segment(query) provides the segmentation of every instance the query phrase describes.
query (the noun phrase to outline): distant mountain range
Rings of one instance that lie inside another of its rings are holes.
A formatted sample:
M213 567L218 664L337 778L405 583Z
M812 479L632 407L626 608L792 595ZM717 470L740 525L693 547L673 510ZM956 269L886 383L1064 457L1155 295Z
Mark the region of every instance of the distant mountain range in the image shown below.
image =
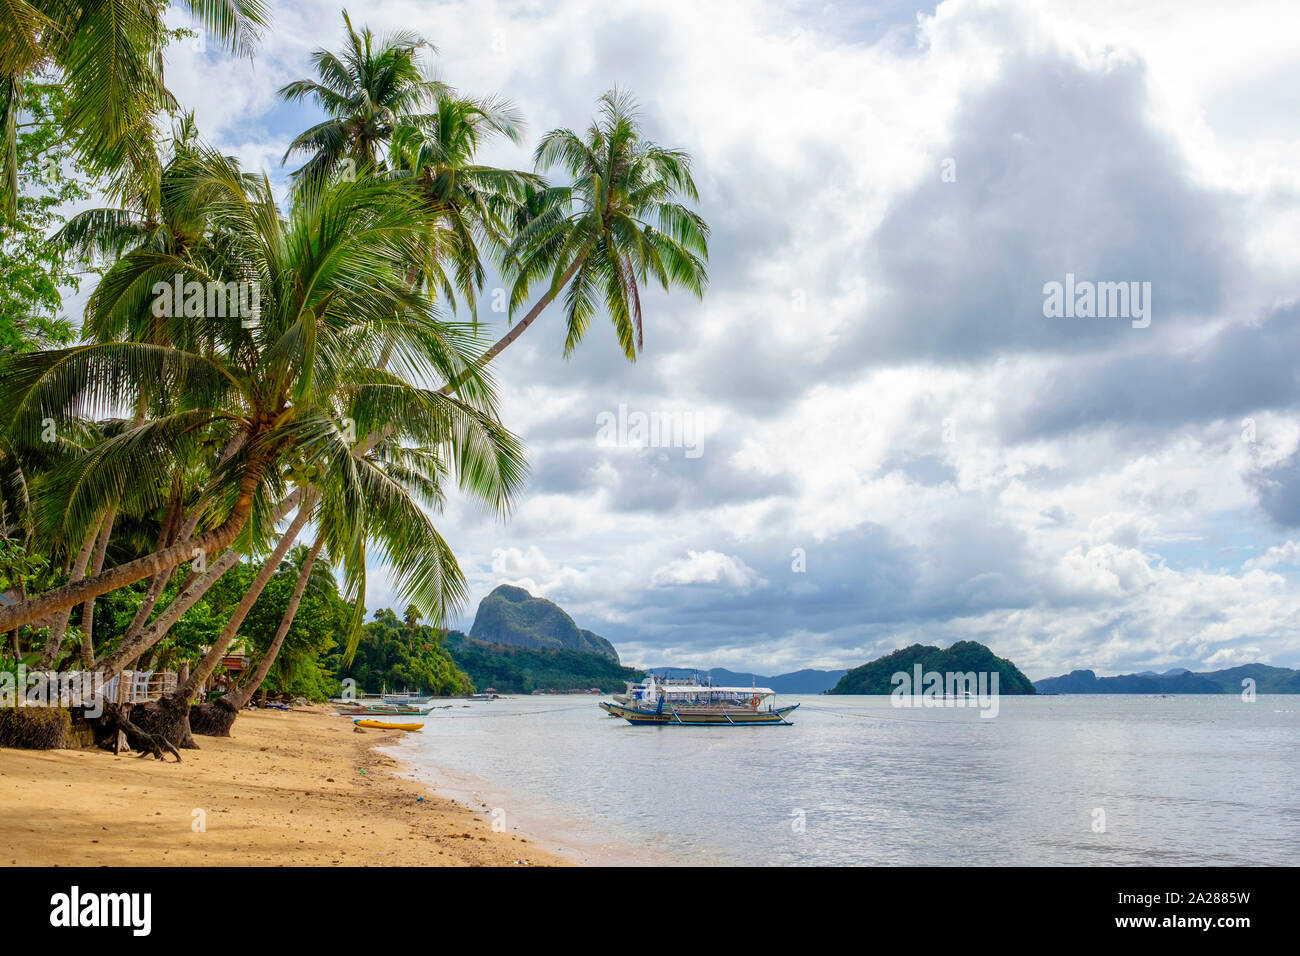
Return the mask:
M952 673L998 674L998 695L1035 694L1035 686L1010 660L999 658L986 646L974 641L960 641L945 650L935 646L914 644L848 671L829 692L833 694L868 695L890 695L896 687L893 676L899 673L913 675L918 664L923 674L936 673L945 675ZM916 687L909 692L920 695L924 688Z
M492 590L480 603L469 636L478 641L533 649L570 650L597 654L619 663L618 653L609 641L590 631L579 628L568 614L553 602L532 595L523 588L503 584Z
M711 679L716 686L763 686L783 694L815 694L830 690L844 674L846 670L824 670L806 669L774 676L736 672L723 668L651 667L646 671L660 677L681 678L699 677L703 679Z
M1193 672L1183 668L1176 668L1158 674L1152 671L1098 678L1093 670L1076 670L1068 674L1038 681L1034 685L1040 694L1145 694L1168 693L1197 694L1240 694L1243 689L1242 681L1249 678L1255 681L1255 692L1265 694L1281 694L1300 693L1300 670L1255 663L1221 670L1206 672Z

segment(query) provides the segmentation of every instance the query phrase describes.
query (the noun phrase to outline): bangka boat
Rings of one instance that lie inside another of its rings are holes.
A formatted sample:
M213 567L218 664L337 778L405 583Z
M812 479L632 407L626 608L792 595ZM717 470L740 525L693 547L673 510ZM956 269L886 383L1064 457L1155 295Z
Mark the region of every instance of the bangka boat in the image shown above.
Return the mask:
M400 730L410 732L417 732L422 730L424 725L417 723L398 723L370 720L361 720L359 719L354 721L354 725L365 728L395 730Z
M351 716L426 716L433 704L423 705L374 704L338 705L340 715Z
M800 705L775 706L775 692L768 688L723 687L683 680L659 681L651 675L642 683L629 682L626 695L618 695L610 702L600 701L600 707L611 716L624 719L633 725L712 726L792 725L786 717Z

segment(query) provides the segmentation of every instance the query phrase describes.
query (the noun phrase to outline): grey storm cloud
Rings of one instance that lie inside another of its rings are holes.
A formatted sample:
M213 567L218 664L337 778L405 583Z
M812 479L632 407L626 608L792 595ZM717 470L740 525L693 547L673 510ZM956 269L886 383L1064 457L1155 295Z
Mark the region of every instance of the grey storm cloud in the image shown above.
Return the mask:
M1250 475L1249 479L1255 488L1262 510L1278 525L1289 528L1300 527L1300 448L1283 461Z
M1147 347L1138 348L1140 332L1133 335L1131 348L1081 357L1052 370L1037 390L1018 403L1001 421L1002 438L1011 442L1041 439L1080 429L1125 425L1141 430L1164 430L1171 426L1229 418L1267 409L1292 409L1300 402L1300 308L1292 307L1271 312L1260 325L1228 324L1197 346L1185 349L1177 334L1160 336Z
M939 168L893 206L876 232L863 260L870 273L885 284L884 304L847 333L834 358L845 369L871 362L914 358L965 363L1008 352L1075 352L1104 348L1133 333L1128 321L1109 319L1049 319L1043 315L1043 285L1072 273L1082 280L1151 282L1155 321L1164 324L1199 320L1220 308L1231 255L1225 232L1231 221L1223 198L1193 184L1175 147L1152 128L1147 117L1146 74L1139 61L1122 62L1101 73L1056 57L1013 58L1005 64L1001 82L961 108L954 131L942 154L955 160L956 181L943 182Z
M1060 55L1008 56L999 80L961 104L949 140L936 147L934 170L891 204L877 230L858 244L842 241L842 253L800 276L819 309L864 276L874 300L842 321L828 352L816 341L796 351L758 335L732 339L722 353L699 358L697 380L710 397L734 401L752 415L776 415L813 380L843 380L884 365L915 360L966 366L1008 354L1037 353L1075 355L1115 348L1135 331L1122 319L1050 319L1043 315L1043 285L1073 273L1080 281L1151 282L1154 322L1161 328L1204 321L1222 308L1228 282L1240 272L1232 238L1237 234L1236 209L1227 197L1194 183L1179 151L1150 121L1145 69L1140 60L1119 61L1101 72ZM750 268L739 273L749 285L758 280L762 263L780 262L784 202L721 213L721 233L734 241L716 243ZM806 158L810 178L838 180L837 159L811 151ZM720 270L714 293L723 296L734 284L736 270ZM956 160L956 182L941 179L940 157ZM768 311L789 310L785 299L771 302Z
M916 610L917 555L880 526L870 526L823 541L806 543L806 572L794 572L791 542L768 539L761 542L719 542L716 546L740 558L763 578L765 585L745 594L726 587L685 585L645 587L624 596L635 625L608 621L595 629L616 642L652 638L658 643L686 642L702 651L739 641L758 643L793 631L830 632L846 628L859 630L886 622L902 622Z
M615 512L642 512L665 513L715 507L793 493L795 486L787 475L764 475L734 464L734 440L710 436L699 443L700 457L687 457L684 448L599 448L595 441L595 425L591 426L587 443L533 447L533 491L587 496L604 489L609 491L608 507Z

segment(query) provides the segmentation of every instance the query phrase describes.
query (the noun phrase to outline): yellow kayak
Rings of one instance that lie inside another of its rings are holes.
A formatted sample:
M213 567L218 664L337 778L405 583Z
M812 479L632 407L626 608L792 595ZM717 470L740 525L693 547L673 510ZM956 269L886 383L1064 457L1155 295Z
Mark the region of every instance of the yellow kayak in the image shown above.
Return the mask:
M412 732L423 730L423 724L417 723L394 723L372 720L355 720L354 724L361 727L366 728L397 730Z

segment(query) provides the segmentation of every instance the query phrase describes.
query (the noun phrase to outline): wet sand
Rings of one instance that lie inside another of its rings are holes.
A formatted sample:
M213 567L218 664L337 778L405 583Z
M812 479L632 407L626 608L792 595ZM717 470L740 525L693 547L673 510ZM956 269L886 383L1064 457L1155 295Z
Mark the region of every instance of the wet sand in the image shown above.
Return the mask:
M198 737L198 751L182 751L183 764L93 750L29 751L0 748L0 865L159 865L172 866L277 865L452 865L567 865L572 862L522 836L493 831L489 817L399 774L407 768L372 748L394 744L402 732L373 730L357 733L350 721L316 708L310 711L245 711L236 723L231 738Z

